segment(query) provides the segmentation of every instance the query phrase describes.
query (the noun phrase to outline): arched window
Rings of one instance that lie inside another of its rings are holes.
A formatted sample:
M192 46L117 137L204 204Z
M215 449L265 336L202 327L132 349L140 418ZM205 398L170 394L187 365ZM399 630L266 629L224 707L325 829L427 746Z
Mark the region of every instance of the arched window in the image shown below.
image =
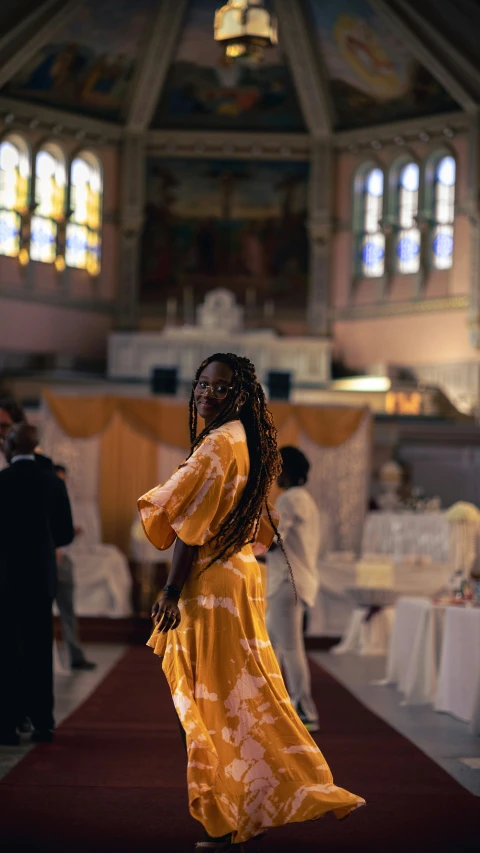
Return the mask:
M437 269L448 269L452 267L454 239L453 232L456 171L456 164L454 158L450 155L446 155L436 162L433 181L433 207L432 250L432 266Z
M0 254L14 257L19 254L20 248L21 214L27 210L28 206L29 183L30 177L30 160L27 146L20 137L12 136L0 141Z
M61 150L52 144L41 149L36 156L35 167L35 212L31 220L31 240L30 255L33 260L48 263L54 262L57 255L58 222L63 218L65 210L66 176L64 159Z
M377 167L372 167L368 171L358 174L355 183L355 194L359 213L357 217L357 243L358 273L364 277L379 277L384 274L385 256L385 237L381 229L381 221L383 213L383 203L384 179L382 170Z
M86 269L91 276L98 275L100 270L101 248L101 214L102 192L102 177L100 165L96 157L89 152L84 152L74 159L71 166L70 215L66 233L66 253L65 258L67 266Z
M397 215L397 223L399 228L396 243L396 268L398 273L405 274L418 272L420 265L420 232L416 223L416 218L418 213L419 179L419 166L413 162L409 162L401 168L398 176Z

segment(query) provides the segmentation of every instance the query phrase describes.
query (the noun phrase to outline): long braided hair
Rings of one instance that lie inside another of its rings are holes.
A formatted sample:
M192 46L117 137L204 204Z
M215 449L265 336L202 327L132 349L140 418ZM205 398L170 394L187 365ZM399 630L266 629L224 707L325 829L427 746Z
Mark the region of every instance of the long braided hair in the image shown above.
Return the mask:
M226 559L241 550L244 545L255 540L263 509L265 508L278 544L282 551L288 566L296 600L297 594L291 566L281 537L269 509L268 496L274 481L282 471L282 460L277 448L277 434L272 415L267 406L264 391L257 378L254 366L248 358L229 353L215 353L202 362L195 375L196 382L205 368L212 362L220 362L227 365L233 372L232 389L227 403L212 422L197 435L197 414L193 388L189 403L189 421L191 446L190 455L194 452L202 440L212 431L234 418L240 419L245 430L250 461L250 468L247 482L237 506L229 513L220 530L212 539L216 552L214 557L202 572L216 561ZM237 398L242 391L249 396L237 413Z

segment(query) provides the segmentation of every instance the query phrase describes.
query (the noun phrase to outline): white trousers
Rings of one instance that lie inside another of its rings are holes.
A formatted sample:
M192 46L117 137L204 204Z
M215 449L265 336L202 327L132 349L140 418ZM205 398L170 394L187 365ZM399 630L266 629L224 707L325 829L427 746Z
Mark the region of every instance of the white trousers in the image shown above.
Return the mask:
M318 712L311 695L311 683L310 672L306 655L303 636L303 621L307 605L300 600L295 604L294 590L289 580L285 580L276 592L267 598L267 610L266 621L268 633L279 664L283 670L287 687L292 703L297 711L301 711L310 722L318 722Z

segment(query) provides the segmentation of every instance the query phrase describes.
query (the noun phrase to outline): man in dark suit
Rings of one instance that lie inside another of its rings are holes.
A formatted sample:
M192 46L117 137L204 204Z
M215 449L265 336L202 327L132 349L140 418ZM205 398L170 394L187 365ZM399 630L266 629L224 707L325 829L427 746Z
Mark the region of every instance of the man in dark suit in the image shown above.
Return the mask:
M36 461L34 451L39 439L35 427L22 423L14 426L4 439L2 448L10 467L0 471L0 680L2 691L0 706L0 743L12 745L18 743L17 723L26 709L34 727L33 741L48 741L52 740L54 727L53 706L52 603L55 595L56 577L55 549L67 545L73 540L74 532L69 501L64 486L54 473Z

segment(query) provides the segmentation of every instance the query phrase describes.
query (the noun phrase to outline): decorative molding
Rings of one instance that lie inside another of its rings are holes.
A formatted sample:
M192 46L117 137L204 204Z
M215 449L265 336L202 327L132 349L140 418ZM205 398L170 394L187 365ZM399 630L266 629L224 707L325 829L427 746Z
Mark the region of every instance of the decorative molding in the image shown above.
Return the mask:
M331 319L336 322L343 321L350 321L404 315L433 313L442 311L463 310L469 308L469 296L453 296L449 297L404 302L362 305L332 309L331 314Z
M402 148L409 143L431 141L438 138L449 143L455 135L466 134L469 129L469 116L463 112L453 112L422 118L418 118L353 130L338 132L334 135L334 143L336 150L358 153L362 150L368 149L372 152L372 156L381 149L390 146Z
M138 132L144 132L148 127L152 118L177 44L181 29L188 6L188 0L178 0L174 3L169 0L163 0L158 11L143 61L138 68L133 84L131 101L127 117L126 125L129 131Z
M222 131L185 131L157 130L146 133L146 148L148 153L169 157L201 158L224 157L230 159L277 160L310 160L313 140L306 134L267 133Z
M58 6L58 0L43 0L35 8L12 27L0 36L0 56L2 56L7 46L10 48L10 53L18 40L28 38L28 34L46 14L50 14L51 10Z
M333 108L325 74L322 74L321 60L315 54L305 17L299 3L291 0L275 0L274 5L278 17L281 43L286 53L298 96L308 128L314 138L320 139L331 136Z
M65 292L57 293L44 293L29 289L19 289L18 285L3 283L0 286L0 299L6 299L39 304L71 310L86 311L103 314L113 315L115 307L115 303L111 300L71 298L66 295Z
M473 83L480 93L480 70L438 30L432 20L428 20L413 6L405 0L395 0L395 4L412 22L417 32L423 30L428 36L449 59L453 67L457 68L461 71L465 78ZM421 4L419 6L421 10Z
M475 108L475 101L448 69L444 63L429 49L425 43L391 6L384 0L369 0L372 7L404 45L412 54L416 60L426 67L437 80L449 93L454 100L467 112Z
M0 42L0 88L4 86L55 34L70 18L77 8L82 5L82 0L55 0L55 2L45 2Z
M115 123L68 112L58 109L6 97L0 97L0 121L9 127L24 131L29 129L42 131L60 138L77 138L83 144L94 142L103 144L109 142L116 142L123 136L123 128Z

